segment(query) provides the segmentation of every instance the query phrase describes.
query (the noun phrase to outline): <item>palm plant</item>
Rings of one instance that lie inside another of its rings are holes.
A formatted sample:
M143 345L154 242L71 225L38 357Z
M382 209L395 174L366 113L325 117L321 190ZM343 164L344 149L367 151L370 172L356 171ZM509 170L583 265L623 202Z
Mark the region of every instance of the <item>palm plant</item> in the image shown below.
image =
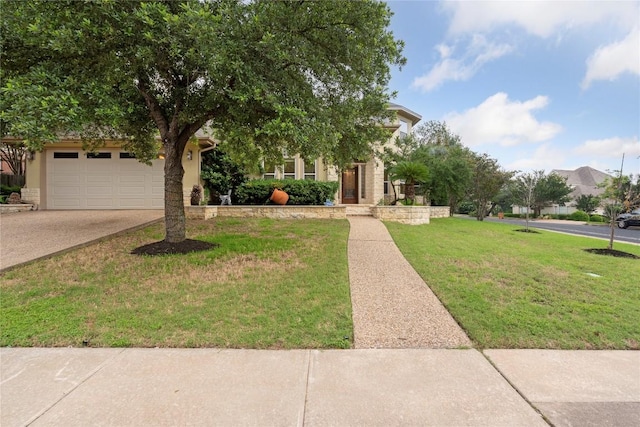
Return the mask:
M413 204L415 200L415 185L419 183L423 183L427 181L429 177L429 170L423 163L411 161L401 161L391 168L390 175L392 180L405 180L405 197L410 204Z

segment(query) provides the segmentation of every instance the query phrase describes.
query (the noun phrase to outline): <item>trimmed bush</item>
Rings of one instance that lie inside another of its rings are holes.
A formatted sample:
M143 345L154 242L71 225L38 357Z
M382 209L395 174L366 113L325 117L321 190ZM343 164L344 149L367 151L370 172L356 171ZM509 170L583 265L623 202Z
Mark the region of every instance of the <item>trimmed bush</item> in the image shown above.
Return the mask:
M589 220L592 222L596 222L601 223L606 222L606 218L604 216L595 214L593 215L591 215Z
M589 216L586 212L579 210L574 212L568 216L568 219L574 221L589 221Z
M21 191L21 187L19 186L14 186L0 185L0 194L5 195L9 195L14 192L16 193L20 193Z
M243 183L236 191L237 204L242 205L256 205L273 204L269 199L275 187L284 191L289 195L288 205L323 205L327 199L333 201L338 187L338 182L324 182L308 180L295 180L291 179L285 180L269 180L257 179Z

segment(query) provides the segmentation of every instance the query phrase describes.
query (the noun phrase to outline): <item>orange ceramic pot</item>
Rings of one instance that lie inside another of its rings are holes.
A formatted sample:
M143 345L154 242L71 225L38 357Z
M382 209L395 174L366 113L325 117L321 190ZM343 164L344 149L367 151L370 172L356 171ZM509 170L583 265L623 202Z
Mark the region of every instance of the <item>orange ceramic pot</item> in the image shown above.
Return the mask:
M274 190L270 198L270 199L273 203L281 205L285 205L287 202L289 198L288 194L282 190L278 189L274 189Z

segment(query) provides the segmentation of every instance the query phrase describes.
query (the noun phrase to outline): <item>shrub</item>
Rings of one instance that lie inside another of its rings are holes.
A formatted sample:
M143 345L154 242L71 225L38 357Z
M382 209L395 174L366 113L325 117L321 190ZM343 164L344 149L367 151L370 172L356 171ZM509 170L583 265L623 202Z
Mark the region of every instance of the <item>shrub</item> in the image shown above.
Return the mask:
M574 221L589 221L589 216L586 212L579 210L577 210L568 216L568 219Z
M21 187L19 186L14 186L0 185L0 194L3 195L9 195L14 192L16 193L20 193L21 191Z
M338 188L338 182L325 182L306 180L295 180L291 179L285 180L271 180L255 179L242 184L236 191L237 203L241 205L256 205L271 204L269 198L275 188L283 189L289 196L288 205L323 205L327 199L333 201L336 192Z
M591 215L589 220L592 222L597 222L599 223L606 222L606 218L604 216L595 214L593 215Z

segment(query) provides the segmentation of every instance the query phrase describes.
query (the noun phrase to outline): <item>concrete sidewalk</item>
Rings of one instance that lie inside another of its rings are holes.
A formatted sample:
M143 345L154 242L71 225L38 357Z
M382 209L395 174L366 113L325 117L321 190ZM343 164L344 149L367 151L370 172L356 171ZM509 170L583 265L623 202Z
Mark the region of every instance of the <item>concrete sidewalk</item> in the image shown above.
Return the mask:
M2 348L1 353L1 386L0 423L3 427L22 426L160 426L193 425L222 426L363 426L425 425L430 426L546 426L545 418L556 426L637 426L640 419L640 352L602 351L486 350L484 354L476 350L450 350L406 349L257 351L253 350L181 349L48 349Z

